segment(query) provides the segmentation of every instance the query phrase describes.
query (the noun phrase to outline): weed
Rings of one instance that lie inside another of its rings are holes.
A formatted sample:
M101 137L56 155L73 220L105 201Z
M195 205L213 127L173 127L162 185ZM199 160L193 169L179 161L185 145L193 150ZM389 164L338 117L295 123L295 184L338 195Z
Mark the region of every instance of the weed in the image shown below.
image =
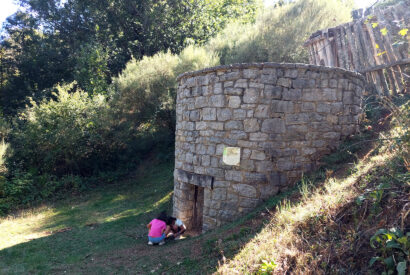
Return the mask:
M380 229L371 237L370 242L370 246L378 251L376 252L381 256L372 257L369 263L370 268L377 262L383 265L385 272L382 274L393 274L395 270L400 275L404 275L407 268L407 263L410 253L410 232L403 234L400 229L396 228L388 229Z
M262 262L259 269L257 273L259 275L267 275L272 274L272 273L275 269L277 265L276 265L274 261L272 261L262 260Z

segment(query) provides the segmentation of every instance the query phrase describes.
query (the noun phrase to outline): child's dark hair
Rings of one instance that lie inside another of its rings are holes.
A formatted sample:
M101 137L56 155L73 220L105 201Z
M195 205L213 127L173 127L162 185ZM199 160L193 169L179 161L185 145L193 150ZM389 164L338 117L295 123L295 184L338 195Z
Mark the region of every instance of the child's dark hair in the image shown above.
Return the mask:
M166 221L167 225L172 225L174 221L175 223L176 219L175 217L170 217L172 216L168 217L167 222Z
M163 211L158 215L157 219L159 220L163 220L161 221L167 222L168 218L166 211Z

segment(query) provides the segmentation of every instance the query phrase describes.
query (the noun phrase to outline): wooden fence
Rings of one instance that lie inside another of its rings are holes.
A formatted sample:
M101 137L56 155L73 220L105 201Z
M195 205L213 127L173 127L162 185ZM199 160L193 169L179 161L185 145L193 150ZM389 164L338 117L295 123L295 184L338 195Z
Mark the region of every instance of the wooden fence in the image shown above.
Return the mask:
M371 8L366 10L365 15L361 15L361 10L355 12L356 19L352 22L348 23L332 28L321 30L313 34L305 44L308 49L311 64L335 67L339 67L359 72L364 74L369 83L374 83L375 89L379 94L390 95L390 91L394 94L406 92L406 83L409 78L407 70L407 66L410 62L409 55L409 41L410 33L403 35L405 31L410 25L410 0L406 0L394 6L386 8Z

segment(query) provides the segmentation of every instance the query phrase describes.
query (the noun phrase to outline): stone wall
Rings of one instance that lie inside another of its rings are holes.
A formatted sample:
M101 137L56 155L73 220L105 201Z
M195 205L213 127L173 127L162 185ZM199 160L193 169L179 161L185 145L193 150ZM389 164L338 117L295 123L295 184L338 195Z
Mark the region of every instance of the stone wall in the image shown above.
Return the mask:
M258 203L289 187L299 179L302 173L313 169L316 160L338 146L343 138L357 131L364 80L359 74L341 69L301 64L288 64L265 63L261 64L242 64L215 67L199 71L182 74L178 78L175 162L174 214L189 226L192 225L194 204L196 209L200 205L203 218L203 230L205 231L230 221L254 208ZM221 160L225 147L240 147L240 165L227 165ZM193 191L197 185L203 189L203 201L197 202Z

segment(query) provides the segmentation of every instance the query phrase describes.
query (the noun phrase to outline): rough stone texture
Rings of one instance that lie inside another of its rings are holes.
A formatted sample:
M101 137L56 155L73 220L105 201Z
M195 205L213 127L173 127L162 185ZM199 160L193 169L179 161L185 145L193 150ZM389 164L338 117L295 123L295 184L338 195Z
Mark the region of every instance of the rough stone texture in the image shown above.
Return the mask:
M294 184L303 173L313 169L316 160L338 146L343 138L356 132L361 111L361 102L364 80L360 74L341 69L301 64L288 64L264 63L262 64L240 64L221 66L183 74L178 77L176 138L175 159L174 215L190 226L202 218L202 231L208 230L230 221L254 208L257 204ZM239 166L228 166L221 161L224 147L241 147L241 159ZM198 196L198 189L203 190Z

